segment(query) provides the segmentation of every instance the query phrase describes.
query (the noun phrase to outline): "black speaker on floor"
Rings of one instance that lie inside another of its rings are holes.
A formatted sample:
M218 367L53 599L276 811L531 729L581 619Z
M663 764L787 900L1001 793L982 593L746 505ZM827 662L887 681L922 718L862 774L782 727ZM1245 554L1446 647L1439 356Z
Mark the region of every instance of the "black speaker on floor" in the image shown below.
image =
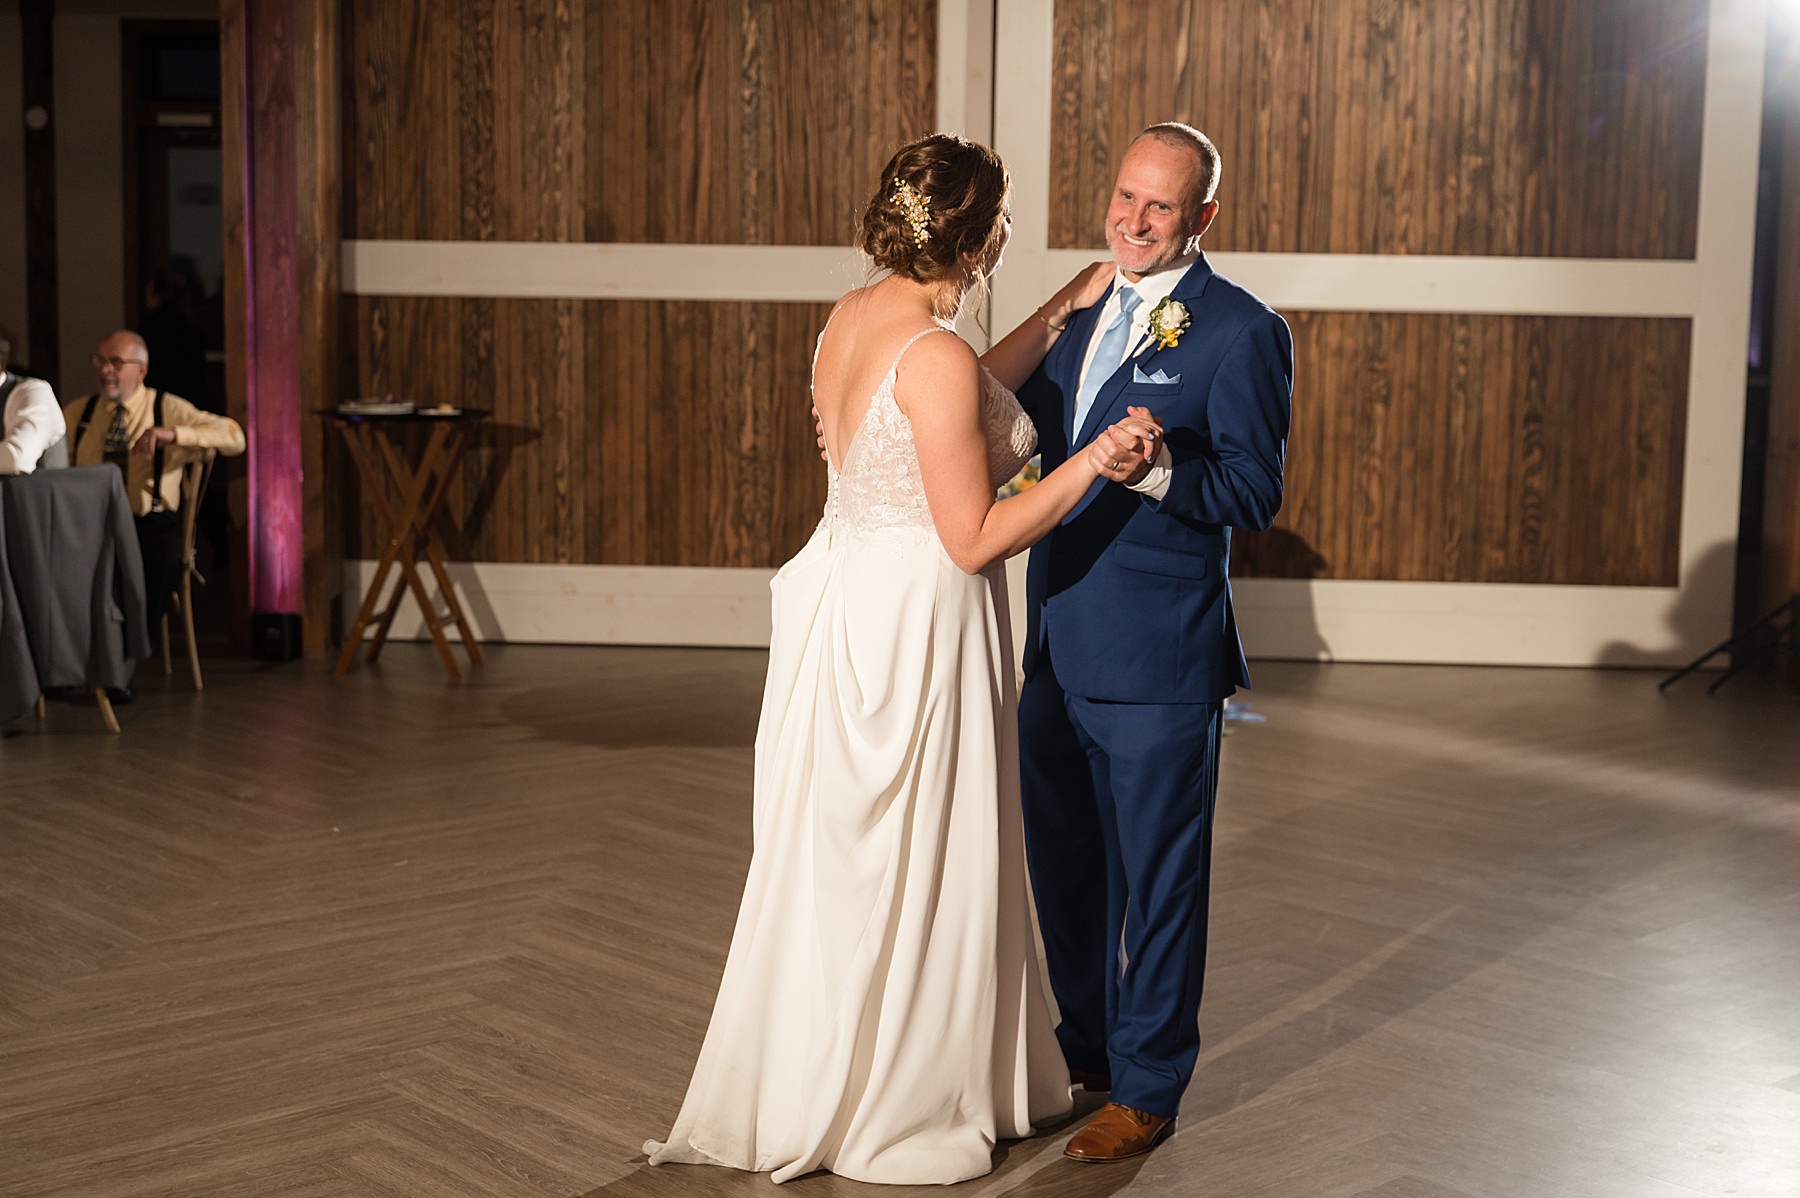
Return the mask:
M258 659L272 661L287 661L299 658L302 654L302 616L296 613L255 612L253 616L252 639L253 655Z

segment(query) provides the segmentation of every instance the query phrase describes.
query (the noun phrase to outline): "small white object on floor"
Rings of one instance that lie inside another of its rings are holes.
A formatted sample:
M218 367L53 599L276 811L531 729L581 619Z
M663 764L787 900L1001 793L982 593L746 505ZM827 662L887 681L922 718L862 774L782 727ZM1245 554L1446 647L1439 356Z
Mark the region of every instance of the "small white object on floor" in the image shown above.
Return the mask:
M1252 710L1249 704L1242 702L1233 702L1227 699L1224 705L1223 720L1229 722L1254 723L1267 723L1267 717Z

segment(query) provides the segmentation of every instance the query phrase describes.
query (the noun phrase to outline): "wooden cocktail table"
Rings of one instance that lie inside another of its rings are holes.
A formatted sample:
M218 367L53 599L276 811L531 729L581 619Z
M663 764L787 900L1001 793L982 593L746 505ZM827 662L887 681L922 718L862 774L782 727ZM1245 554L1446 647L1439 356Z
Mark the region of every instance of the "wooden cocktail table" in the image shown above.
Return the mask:
M402 414L364 414L331 409L318 414L340 428L369 500L388 537L371 583L348 633L334 671L341 676L349 671L363 647L365 631L374 624L365 659L371 663L379 657L404 594L412 592L448 675L458 681L462 675L445 631L453 621L472 666L484 662L474 631L458 600L446 567L446 554L434 526L449 481L465 447L468 430L491 414L487 410L465 409L441 415L414 412ZM421 425L430 426L417 466L408 465L403 434ZM448 611L440 614L421 577L420 555L434 575ZM397 566L400 573L384 606L381 598L390 570Z

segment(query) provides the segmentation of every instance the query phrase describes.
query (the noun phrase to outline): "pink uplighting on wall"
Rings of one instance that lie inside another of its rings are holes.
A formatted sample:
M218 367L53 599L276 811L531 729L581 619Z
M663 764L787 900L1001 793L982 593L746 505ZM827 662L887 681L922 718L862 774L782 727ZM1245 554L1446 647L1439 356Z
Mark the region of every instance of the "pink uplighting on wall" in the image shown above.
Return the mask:
M246 278L248 493L251 607L258 612L299 613L303 607L303 504L301 354L296 253L298 189L295 132L292 120L252 121L247 111L242 125L251 144L246 147L245 210L247 215ZM292 113L294 97L291 68L278 48L291 44L291 9L285 3L245 4L246 61L249 67L245 101L251 112Z

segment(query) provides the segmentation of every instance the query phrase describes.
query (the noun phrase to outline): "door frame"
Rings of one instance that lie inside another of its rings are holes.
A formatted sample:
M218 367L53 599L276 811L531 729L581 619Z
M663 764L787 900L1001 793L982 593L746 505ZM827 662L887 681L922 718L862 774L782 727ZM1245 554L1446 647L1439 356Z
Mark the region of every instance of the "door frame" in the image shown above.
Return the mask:
M209 38L217 44L221 25L216 19L125 19L120 22L121 106L124 259L123 286L123 310L126 327L135 327L143 318L143 285L152 267L147 257L151 206L142 184L145 149L152 137L174 144L222 145L221 101L147 101L140 96L143 51L147 43L163 39Z

